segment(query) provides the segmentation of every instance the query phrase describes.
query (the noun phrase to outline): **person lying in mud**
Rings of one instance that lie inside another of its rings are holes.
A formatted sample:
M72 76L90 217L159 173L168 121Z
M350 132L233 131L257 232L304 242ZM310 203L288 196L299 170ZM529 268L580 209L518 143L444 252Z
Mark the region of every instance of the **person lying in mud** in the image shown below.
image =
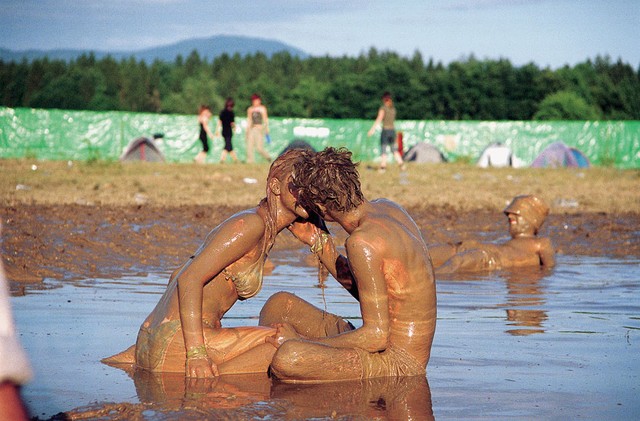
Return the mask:
M480 271L529 266L539 266L552 267L555 263L555 253L551 240L544 237L537 237L538 232L549 212L549 208L539 197L531 195L516 196L504 210L509 222L509 231L512 239L502 244L483 243L476 241L466 241L454 244L439 245L429 247L433 265L437 273L447 273Z
M212 230L195 254L171 275L165 293L140 328L135 345L120 353L102 360L106 364L119 366L126 365L157 372L184 372L186 376L202 378L231 373L266 372L276 349L264 339L275 334L275 329L261 326L251 327L222 328L221 319L236 301L251 298L259 292L262 286L265 260L278 232L288 227L294 232L296 226L304 227L304 222L293 223L300 218L308 218L308 213L299 205L289 189L294 163L309 151L293 149L280 156L272 163L267 179L266 196L257 207L237 213ZM316 231L307 229L312 234Z
M328 148L321 152L306 155L295 164L294 190L301 205L310 212L315 212L325 220L338 222L349 235L345 243L346 257L339 255L327 233L320 233L311 249L337 280L359 300L363 323L362 327L356 328L336 316L328 314L292 294L281 292L271 297L261 311L260 325L276 325L278 330L275 338L269 340L279 347L273 358L270 373L283 382L315 383L327 381L396 376L425 375L436 324L436 294L434 276L427 247L416 224L403 208L387 199L367 200L362 193L357 169L348 150Z

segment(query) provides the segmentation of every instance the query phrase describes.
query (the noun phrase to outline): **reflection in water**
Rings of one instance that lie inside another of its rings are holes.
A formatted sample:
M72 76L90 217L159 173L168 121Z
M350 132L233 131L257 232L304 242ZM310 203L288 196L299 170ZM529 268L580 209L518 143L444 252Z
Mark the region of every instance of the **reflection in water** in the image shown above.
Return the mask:
M388 419L411 419L434 420L429 386L425 376L380 378L357 381L334 382L319 384L286 384L271 380L266 374L230 375L209 379L187 379L180 373L152 373L145 371L137 371L132 375L140 403L140 412L169 413L180 418L200 417L222 419L284 418L291 419L327 418ZM127 415L132 415L129 407Z
M299 419L322 417L337 417L373 419L410 420L410 419L433 420L432 402L428 382L425 376L412 376L408 377L390 377L376 378L358 381L335 382L319 384L289 384L279 383L275 384L272 390L272 398L283 399L294 406L287 414L288 418Z
M545 332L543 324L548 318L547 313L543 310L527 308L525 307L542 307L545 303L543 294L544 292L540 284L540 280L549 274L551 270L547 270L536 268L527 268L514 271L505 271L506 284L508 293L506 306L507 325L517 327L512 329L508 329L504 332L517 336L527 335Z

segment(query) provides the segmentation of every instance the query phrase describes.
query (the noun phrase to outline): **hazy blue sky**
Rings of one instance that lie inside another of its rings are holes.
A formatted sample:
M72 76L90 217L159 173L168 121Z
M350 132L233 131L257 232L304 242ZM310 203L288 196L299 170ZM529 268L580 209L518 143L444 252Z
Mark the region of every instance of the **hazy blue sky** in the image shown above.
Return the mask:
M637 68L640 64L640 0L322 0L236 0L230 1L150 0L0 0L0 47L14 50L76 48L110 51L132 50L173 43L184 39L224 34L276 39L315 55L357 55L373 46L380 50L390 50L409 57L418 49L424 58L447 63L473 54L480 59L508 58L515 66L533 62L541 66L559 67L565 64L572 65L600 55L609 55L614 62L619 58Z

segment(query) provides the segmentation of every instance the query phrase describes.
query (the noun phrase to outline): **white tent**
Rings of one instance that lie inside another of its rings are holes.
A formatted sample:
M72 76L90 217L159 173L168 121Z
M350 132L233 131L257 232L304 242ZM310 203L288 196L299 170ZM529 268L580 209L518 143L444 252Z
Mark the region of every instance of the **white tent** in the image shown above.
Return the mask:
M513 166L513 154L511 149L507 146L501 143L494 143L485 148L476 165L483 168L492 167L509 167Z

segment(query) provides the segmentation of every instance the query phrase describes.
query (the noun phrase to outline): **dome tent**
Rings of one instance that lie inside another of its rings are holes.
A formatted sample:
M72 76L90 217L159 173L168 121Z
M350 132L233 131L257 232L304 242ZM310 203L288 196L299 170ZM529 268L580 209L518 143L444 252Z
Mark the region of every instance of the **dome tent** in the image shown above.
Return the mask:
M497 142L486 147L482 153L476 165L483 168L492 167L500 168L503 167L513 167L513 154L511 148L499 142Z
M589 159L580 151L561 142L557 142L550 145L546 148L536 157L531 166L537 168L542 168L546 167L550 168L571 167L583 168L590 167Z
M439 163L446 162L444 155L434 146L426 142L420 142L410 148L404 155L404 160L417 163Z
M120 157L120 161L127 162L136 161L157 162L161 162L165 160L164 156L155 143L154 139L162 138L163 134L154 134L153 139L142 137L137 138L130 142L124 150Z
M309 143L305 140L301 139L295 139L289 143L280 153L279 155L283 154L289 150L294 149L303 149L308 150L314 152L316 152L315 148Z

